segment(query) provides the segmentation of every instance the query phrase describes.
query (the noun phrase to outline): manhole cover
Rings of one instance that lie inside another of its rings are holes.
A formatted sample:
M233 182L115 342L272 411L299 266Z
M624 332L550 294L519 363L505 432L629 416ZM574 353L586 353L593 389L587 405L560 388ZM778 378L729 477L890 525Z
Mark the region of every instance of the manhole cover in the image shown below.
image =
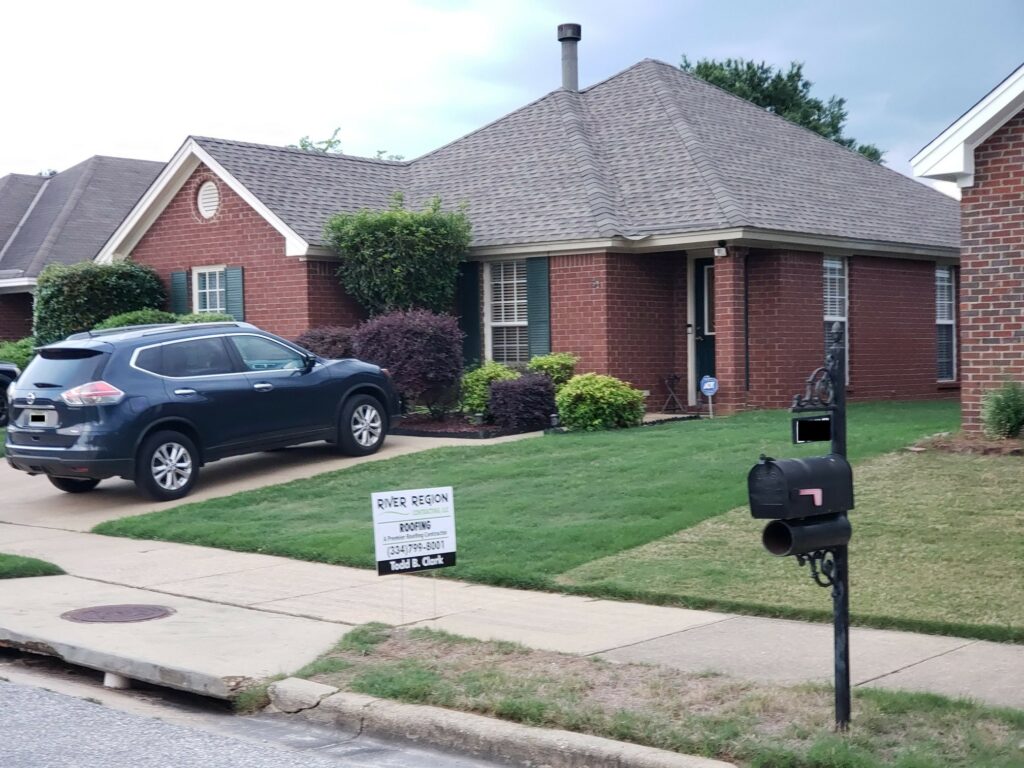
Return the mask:
M173 609L156 605L132 604L122 604L118 605L107 605L87 607L62 613L61 618L69 621L87 623L126 623L147 621L167 617L174 613Z

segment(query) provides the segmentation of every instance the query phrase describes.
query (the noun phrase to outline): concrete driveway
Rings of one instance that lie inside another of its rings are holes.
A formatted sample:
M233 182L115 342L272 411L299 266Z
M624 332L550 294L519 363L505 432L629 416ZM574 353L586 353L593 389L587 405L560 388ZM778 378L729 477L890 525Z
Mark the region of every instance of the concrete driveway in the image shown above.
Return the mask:
M31 476L12 469L0 458L0 522L77 531L88 531L100 522L173 507L178 505L313 476L317 474L443 446L491 444L516 440L541 434L541 432L486 440L474 440L399 436L391 435L382 449L372 456L355 458L337 455L328 444L318 443L295 447L282 451L236 457L212 463L202 468L197 486L191 495L178 501L159 503L141 497L136 491L133 483L116 478L104 481L96 490L83 494L67 494L56 489L42 476Z

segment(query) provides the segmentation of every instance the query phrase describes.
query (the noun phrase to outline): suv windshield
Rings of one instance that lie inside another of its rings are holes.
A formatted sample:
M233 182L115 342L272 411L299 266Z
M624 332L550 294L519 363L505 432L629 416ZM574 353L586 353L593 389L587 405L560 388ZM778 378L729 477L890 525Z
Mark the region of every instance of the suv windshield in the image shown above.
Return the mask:
M42 349L29 364L19 380L21 384L36 388L71 388L98 379L108 356L100 350L67 348Z

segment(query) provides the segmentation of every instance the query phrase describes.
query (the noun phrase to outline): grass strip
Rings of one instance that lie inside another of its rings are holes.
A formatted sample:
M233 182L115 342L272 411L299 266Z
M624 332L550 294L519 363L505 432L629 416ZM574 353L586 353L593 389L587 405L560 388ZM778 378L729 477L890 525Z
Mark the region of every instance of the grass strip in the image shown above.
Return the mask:
M0 553L0 579L9 579L63 574L65 572L55 565L48 562L32 558Z
M428 629L387 629L378 624L371 630L377 640L368 648L341 643L299 675L347 690L389 699L479 713L530 725L571 730L675 751L732 761L745 768L870 768L875 765L908 768L1005 768L1021 764L1024 729L1024 711L995 708L939 696L868 689L855 690L852 731L843 737L832 733L832 691L824 685L782 686L740 681L711 673L693 674L654 665L623 664L529 649L508 642L482 642Z

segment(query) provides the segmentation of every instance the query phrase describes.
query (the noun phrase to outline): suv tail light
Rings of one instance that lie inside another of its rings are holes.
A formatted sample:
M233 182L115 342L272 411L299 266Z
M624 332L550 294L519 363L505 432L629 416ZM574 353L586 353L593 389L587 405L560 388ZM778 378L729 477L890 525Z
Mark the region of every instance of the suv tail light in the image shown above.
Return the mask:
M61 394L62 400L69 406L111 405L119 403L124 397L125 393L116 387L104 381L93 381L68 390Z

